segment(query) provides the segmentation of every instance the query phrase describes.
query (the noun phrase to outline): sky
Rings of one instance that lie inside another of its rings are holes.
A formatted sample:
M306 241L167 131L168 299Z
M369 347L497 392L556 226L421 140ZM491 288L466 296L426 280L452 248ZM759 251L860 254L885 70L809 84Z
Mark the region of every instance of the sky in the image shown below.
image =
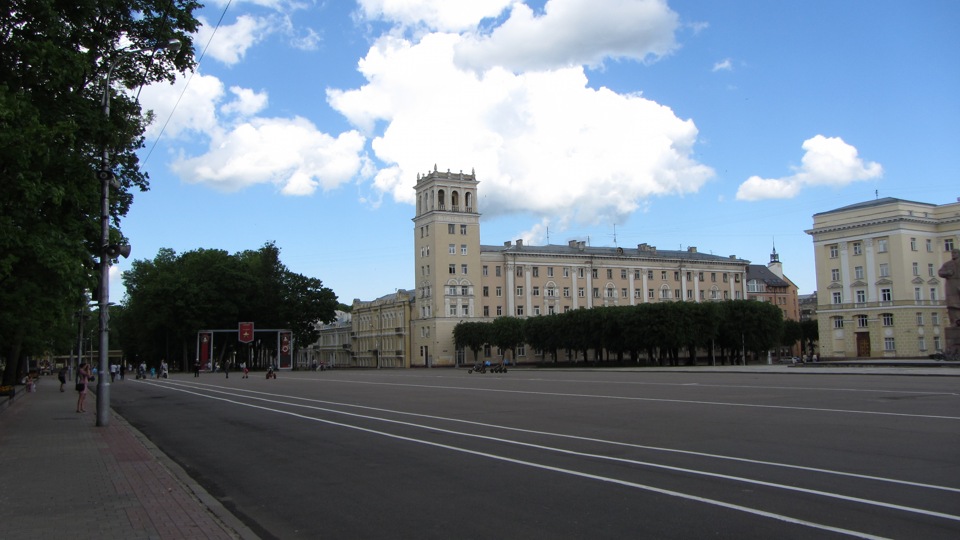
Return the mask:
M477 173L482 244L498 245L521 238L530 246L583 240L594 246L634 247L644 242L662 249L688 249L767 264L774 246L788 276L804 295L816 290L811 229L814 214L884 196L943 205L959 200L960 182L955 164L960 143L960 1L693 0L208 0L193 45L200 66L174 83L144 87L139 100L157 118L147 131L140 167L150 176L151 190L138 194L121 225L134 253L111 269L111 299L123 299L122 275L135 259L152 260L163 247L182 253L202 248L241 252L274 242L290 271L319 279L346 304L414 287L414 188L417 176L435 169Z

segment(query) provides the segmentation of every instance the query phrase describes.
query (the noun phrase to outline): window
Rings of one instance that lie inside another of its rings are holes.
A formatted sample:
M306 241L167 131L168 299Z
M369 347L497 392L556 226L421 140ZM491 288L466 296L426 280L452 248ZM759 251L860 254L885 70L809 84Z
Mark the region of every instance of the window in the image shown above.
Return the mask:
M699 272L698 275L698 281L703 282L704 280L704 274L703 272Z
M461 255L467 255L468 253L467 245L466 244L462 244L460 245Z
M856 266L854 270L855 270L855 279L864 279L864 274L863 267L861 266Z
M868 326L868 317L865 315L856 315L857 327L860 328L867 328Z
M496 306L496 316L501 316L502 314L502 306L498 306L500 305Z
M715 272L711 272L711 282L716 282L716 274Z
M532 276L535 277L539 277L539 268L538 266L534 266L533 268L532 266Z
M570 297L570 287L563 287L563 297L567 298Z
M934 275L934 265L931 263L929 263L928 266L928 275L929 277L933 277Z
M842 302L842 296L841 292L832 292L832 303L835 304L841 304Z
M843 318L838 316L837 317L833 317L831 318L833 322L833 328L836 329L842 329L843 327Z
M501 277L501 268L498 264L498 266L495 266L495 276L497 277Z
M578 268L578 277L580 278L584 278L585 276L585 269L581 267L582 268Z
M661 280L664 280L664 282L667 278L667 272L665 271L661 271Z
M470 294L469 290L469 286L464 285L462 286L461 287L461 295L464 296L469 296Z
M836 244L828 246L829 256L831 258L837 258L839 253L838 246Z
M939 313L935 312L931 314L931 321L932 325L937 326L941 325L940 324L940 317Z
M681 290L679 289L674 289L674 298L676 299L680 299L681 297Z
M488 276L488 267L487 265L483 265L482 268L482 275L484 276Z
M454 275L456 274L456 265L454 264L449 264L448 268L449 272L449 274Z
M680 281L680 272L678 271L674 271L674 281L676 282Z
M483 316L485 317L489 317L489 306L483 306Z
M452 316L456 316L457 306L455 305L450 305L449 308L449 315Z
M621 279L627 279L627 270L625 269L621 269L620 273L621 275Z
M888 250L888 239L884 238L882 238L877 240L878 250L879 253L886 253Z
M568 278L570 277L569 274L570 274L569 269L570 271L569 267L564 267L563 270L563 276L564 278Z
M916 315L917 324L918 326L922 326L924 325L924 321L923 314L922 312L917 312Z
M531 291L533 296L540 296L540 290L539 286L533 286Z
M556 313L555 308L553 305L549 305L547 308L548 312L548 315L553 315Z
M462 305L461 308L461 315L467 317L465 316L469 316L469 306L467 305Z
M465 275L468 274L468 265L466 264L462 264L461 267L461 273Z
M593 270L592 268L592 278L597 279L599 274L599 269L594 268Z
M627 288L621 288L621 298L628 298L628 292Z
M534 306L534 310L533 315L537 316L541 315L541 310L540 306Z
M457 294L457 290L456 286L449 286L448 289L448 294L451 295L455 295Z
M862 253L862 243L860 242L854 242L853 245L853 254L856 255L861 255Z
M524 273L523 267L518 265L515 269L515 273L516 277L523 277Z
M888 288L884 288L880 290L881 294L881 301L884 302L892 302L892 289Z
M930 300L933 301L937 301L938 299L938 289L936 288L930 288L929 293L930 291Z
M916 238L910 238L910 247L911 251L917 251L917 242Z
M893 352L896 350L895 345L895 338L891 337L884 337L884 350L888 352Z
M448 234L455 234L455 225L453 224L448 224Z
M832 269L831 270L831 280L835 282L839 282L840 280L840 270L836 268Z
M524 314L524 306L520 305L519 304L516 308L516 315L519 316L523 316Z
M578 297L583 298L585 297L585 291L584 287L579 287L578 290Z
M483 286L482 289L482 296L487 297L489 296L489 286Z
M634 298L639 299L643 298L642 297L642 290L640 289L635 289L634 292Z
M919 287L915 287L915 300L918 301L922 300L922 295L921 290Z
M927 350L926 346L925 339L922 335L918 339L918 349L921 351L925 351Z
M495 293L496 297L502 297L502 288L501 286L497 286L495 289Z
M919 265L917 262L913 262L912 265L912 272L913 276L919 276Z
M691 289L687 289L686 292L686 297L688 300L692 300L693 298L693 290Z
M892 327L894 324L894 315L891 313L882 313L881 316L883 326L888 327Z
M550 278L554 277L554 268L552 267L547 267L547 277L551 277Z
M655 296L654 289L650 288L649 290L648 288L648 293L647 298L650 299L654 299Z
M944 239L944 251L949 252L951 252L954 248L954 242L952 238L946 238L948 239Z
M861 289L855 291L856 297L856 302L859 303L865 303L866 301L866 291Z
M607 279L612 279L613 277L613 269L606 269Z
M929 252L933 252L933 244L932 239L926 239L925 241L926 247L926 251Z
M934 350L939 351L943 350L942 349L941 344L941 340L940 336L934 336Z
M888 277L890 276L889 265L888 263L880 263L879 266L879 273L880 277Z
M556 288L552 287L548 287L545 289L545 293L547 297L556 297Z
M594 287L592 291L594 299L595 298L600 298L600 294L599 289L600 288Z
M614 288L609 286L606 290L606 298L614 298L616 297L616 293Z
M448 253L451 255L455 255L456 253L456 248L455 244L449 244L448 247Z
M516 289L516 296L520 297L524 295L524 291L523 286L517 286Z
M467 235L467 225L465 224L461 224L460 227L460 234L463 235Z
M648 270L647 274L647 278L649 279L653 279L653 272L652 270Z

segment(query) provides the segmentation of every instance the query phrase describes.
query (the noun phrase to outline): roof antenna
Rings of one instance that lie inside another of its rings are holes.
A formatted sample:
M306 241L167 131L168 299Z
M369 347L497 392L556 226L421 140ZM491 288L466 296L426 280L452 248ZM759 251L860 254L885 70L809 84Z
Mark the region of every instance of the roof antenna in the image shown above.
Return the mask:
M877 199L878 201L879 197L878 190L875 190L875 199Z
M549 245L549 226L547 226L546 229L546 244Z

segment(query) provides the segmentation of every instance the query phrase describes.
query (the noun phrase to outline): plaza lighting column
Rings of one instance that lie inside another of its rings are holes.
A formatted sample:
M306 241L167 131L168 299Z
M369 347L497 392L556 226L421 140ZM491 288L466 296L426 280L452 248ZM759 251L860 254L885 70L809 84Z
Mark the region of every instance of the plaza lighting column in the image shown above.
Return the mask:
M99 313L99 355L97 383L96 425L102 427L109 426L110 394L109 365L109 272L111 259L121 254L129 256L129 246L110 245L109 219L110 185L115 179L111 168L109 149L105 143L103 150L101 168L96 174L101 183L101 210L100 214L101 232L99 251L100 272L98 301ZM105 122L110 116L110 87L115 61L111 58L106 74L102 99L102 108ZM152 51L156 52L162 50L178 51L181 46L180 40L173 39ZM124 55L146 52L143 48L116 51ZM123 61L122 56L116 60Z

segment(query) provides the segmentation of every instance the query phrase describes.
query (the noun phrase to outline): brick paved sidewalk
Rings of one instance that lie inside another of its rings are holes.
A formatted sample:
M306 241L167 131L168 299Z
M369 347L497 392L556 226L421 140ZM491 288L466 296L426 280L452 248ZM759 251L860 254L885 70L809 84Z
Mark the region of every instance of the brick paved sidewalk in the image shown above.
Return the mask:
M54 377L44 377L37 392L18 395L10 405L0 409L0 537L8 540L56 538L67 534L70 538L123 539L248 539L257 537L217 502L141 434L114 413L107 427L95 427L96 395L91 392L87 399L86 413L75 413L77 395L75 391L59 392L59 384Z

